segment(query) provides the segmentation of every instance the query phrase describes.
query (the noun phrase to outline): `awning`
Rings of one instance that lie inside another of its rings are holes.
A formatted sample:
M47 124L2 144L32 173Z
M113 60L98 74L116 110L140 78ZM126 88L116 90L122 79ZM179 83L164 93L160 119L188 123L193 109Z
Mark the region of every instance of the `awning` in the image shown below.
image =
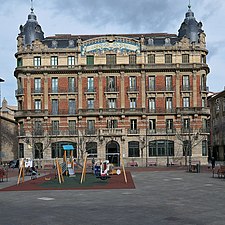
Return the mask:
M74 149L73 145L63 145L63 149L67 151L74 150Z

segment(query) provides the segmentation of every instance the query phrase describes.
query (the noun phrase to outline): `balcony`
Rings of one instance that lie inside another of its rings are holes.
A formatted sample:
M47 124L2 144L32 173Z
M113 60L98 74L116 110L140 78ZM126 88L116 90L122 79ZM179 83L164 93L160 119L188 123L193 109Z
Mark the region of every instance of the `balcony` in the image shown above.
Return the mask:
M167 128L159 128L155 129L147 129L147 135L151 135L155 136L156 135L164 135L162 136L175 135L176 133L176 129L174 128L169 129Z
M135 93L139 92L139 87L135 86L131 86L127 88L127 92L130 93Z
M120 136L125 135L125 130L122 128L104 128L100 129L100 135L105 136Z
M115 93L119 92L119 91L118 87L106 87L105 90L105 92L110 93Z
M203 114L210 115L210 110L209 108L199 107L177 107L176 109L176 113L179 114Z
M19 96L24 95L24 89L22 88L20 88L15 91L15 95L16 97Z
M128 128L127 133L131 135L132 134L140 134L140 129L129 129Z
M48 94L66 94L77 93L77 88L73 87L69 87L71 88L49 88L48 92L50 93Z
M21 111L16 111L15 114L15 118L26 117L41 117L48 116L48 110L19 110Z
M31 89L31 93L34 94L43 94L43 88L34 88L36 89Z
M160 71L163 69L173 70L175 71L178 69L190 69L188 70L195 69L199 69L204 68L208 70L208 65L204 63L192 63L184 64L174 63L168 64L160 63L158 64L137 64L133 65L129 64L122 64L108 65L104 64L100 65L90 65L92 66L84 65L75 65L73 69L74 73L85 71L108 71L113 72L111 71L126 70L139 71L144 69L154 71ZM53 69L52 66L41 66L37 67L33 66L24 66L18 67L16 68L16 72L17 74L21 72L33 72L35 68L36 70L44 72L44 71L48 72L53 70L62 71L67 71L68 69L68 65L58 65L56 69Z
M191 92L192 90L192 86L188 85L183 85L185 86L181 86L181 92Z

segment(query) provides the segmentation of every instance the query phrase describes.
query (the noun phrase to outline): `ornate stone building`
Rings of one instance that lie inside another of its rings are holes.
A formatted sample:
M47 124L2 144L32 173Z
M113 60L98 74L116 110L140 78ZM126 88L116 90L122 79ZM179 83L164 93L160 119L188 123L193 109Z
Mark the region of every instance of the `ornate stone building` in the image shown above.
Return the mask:
M116 165L120 165L120 156L122 156L126 164L136 163L141 166L146 166L152 163L164 165L171 163L184 163L188 160L199 160L203 163L207 163L207 135L206 124L209 113L206 103L207 97L206 81L209 70L206 60L207 52L204 32L201 23L197 22L190 6L177 35L164 33L126 34L87 35L58 35L45 37L32 8L25 26L21 25L18 37L16 58L18 63L15 71L18 87L16 93L19 109L15 116L20 126L19 141L19 147L20 157L39 158L46 160L52 160L56 157L62 157L63 151L63 145L68 144L75 146L74 157L80 158L86 150L90 156L102 160L107 159Z
M210 110L211 114L210 119L211 117L211 139L212 155L216 160L221 161L225 161L225 90L212 96L209 100Z
M18 127L17 123L14 118L15 111L17 110L17 107L13 106L9 106L8 103L5 98L4 98L2 102L2 106L0 109L0 164L3 163L11 161L9 160L17 159L18 157L18 147L17 149L18 143L17 139L18 133Z

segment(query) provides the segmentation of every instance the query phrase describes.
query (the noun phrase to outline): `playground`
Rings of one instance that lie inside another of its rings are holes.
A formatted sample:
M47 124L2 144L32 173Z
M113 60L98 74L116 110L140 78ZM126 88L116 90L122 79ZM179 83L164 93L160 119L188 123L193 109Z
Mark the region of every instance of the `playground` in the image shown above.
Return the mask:
M110 164L108 160L98 161L96 162L94 158L92 158L92 163L89 167L87 163L89 154L85 154L83 163L81 164L77 163L73 156L73 146L69 145L64 145L64 153L63 162L60 163L58 158L55 159L55 164L49 172L45 174L46 170L40 177L38 170L35 166L32 160L28 159L24 159L20 162L20 166L18 175L17 184L3 189L1 189L5 191L28 190L62 190L85 189L126 189L135 188L130 172L125 171L124 163L121 157L121 168L114 168L113 164ZM30 179L26 178L30 175Z
M118 175L112 175L110 179L103 180L99 179L98 179L92 174L86 174L86 178L85 181L81 185L80 181L82 173L77 173L75 177L64 176L64 182L60 184L57 178L54 173L46 174L43 176L37 177L37 179L30 179L21 183L18 185L16 184L12 186L1 189L0 190L1 191L23 191L46 190L87 190L94 189L92 190L105 189L135 189L135 186L130 172L128 171L126 172L127 178L127 183L124 182L124 178L122 174Z

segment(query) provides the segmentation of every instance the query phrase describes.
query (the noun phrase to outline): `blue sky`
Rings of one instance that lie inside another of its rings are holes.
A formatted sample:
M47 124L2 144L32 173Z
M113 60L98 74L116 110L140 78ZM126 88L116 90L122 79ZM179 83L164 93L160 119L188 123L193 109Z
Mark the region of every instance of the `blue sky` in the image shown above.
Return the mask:
M180 26L183 21L188 8L189 0L112 0L48 0L34 0L34 11L43 30L46 36L65 33L78 35L79 34L144 33L157 33L164 32L177 34ZM211 91L218 92L223 90L225 85L224 73L225 43L225 26L223 25L225 20L225 0L191 0L191 6L197 20L203 22L203 29L206 34L207 48L209 51L207 62L211 71L209 75L207 84ZM1 84L1 96L6 98L10 105L16 105L15 92L16 88L16 80L14 77L14 71L16 64L14 55L16 52L16 39L19 32L19 26L26 23L29 12L30 14L31 0L0 0L1 9L0 10L0 27L1 31L0 42L0 78L4 78L5 82Z

